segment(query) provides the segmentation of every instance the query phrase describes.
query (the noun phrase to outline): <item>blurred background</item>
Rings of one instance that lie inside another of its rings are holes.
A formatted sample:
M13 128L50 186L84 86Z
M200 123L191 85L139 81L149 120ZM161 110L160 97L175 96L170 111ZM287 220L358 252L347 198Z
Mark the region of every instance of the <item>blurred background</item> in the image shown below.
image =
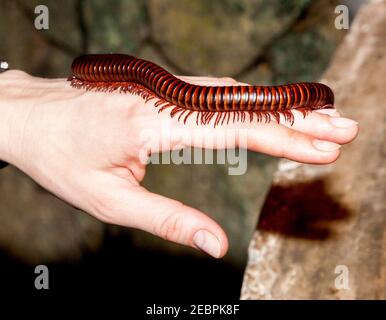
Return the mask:
M178 75L227 76L245 82L263 85L302 81L318 81L326 69L335 50L346 34L346 30L337 30L334 25L336 5L342 1L327 0L226 0L220 1L192 0L72 0L66 1L0 0L0 56L8 60L12 68L23 70L35 76L48 77L69 77L72 59L82 53L125 53L153 61ZM2 280L2 289L34 291L33 266L44 263L49 266L51 292L95 292L123 290L131 297L172 297L187 298L193 296L239 298L249 243L257 224L259 213L277 167L277 160L260 154L248 153L248 172L241 176L229 176L225 165L149 165L144 184L148 189L181 201L207 213L221 224L229 235L230 251L223 260L217 261L193 250L169 243L139 231L102 224L87 214L74 209L49 194L21 172L10 166L0 172L0 271L8 276ZM34 29L35 7L44 3L49 9L49 30ZM350 20L354 17L362 1L343 1L349 8Z

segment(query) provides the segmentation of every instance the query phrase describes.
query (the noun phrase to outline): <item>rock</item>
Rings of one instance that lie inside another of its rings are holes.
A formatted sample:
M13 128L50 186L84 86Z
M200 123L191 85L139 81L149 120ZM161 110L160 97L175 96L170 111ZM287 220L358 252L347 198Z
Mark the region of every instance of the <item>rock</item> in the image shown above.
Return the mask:
M323 80L332 87L336 95L336 107L344 115L360 122L360 134L356 140L343 148L341 157L336 163L326 166L316 166L300 164L285 160L281 161L272 186L262 210L259 222L249 248L249 256L240 299L386 299L386 169L385 165L386 145L386 40L386 0L369 2L360 9L348 35L338 50Z
M240 78L245 82L269 85L274 84L280 84L288 82L314 81L320 77L329 64L330 59L336 48L346 33L345 30L337 30L332 22L336 16L334 11L337 1L331 1L317 0L303 6L301 12L290 21L284 24L278 34L272 34L270 39L263 49L252 59L252 62L247 69L239 71L235 76Z
M122 0L108 1L99 0L95 1L89 1L85 2L85 23L88 31L89 45L89 51L96 53L116 52L120 53L135 54L141 43L142 38L145 36L147 30L146 21L143 15L143 8L140 1L128 1Z
M182 68L192 74L231 75L235 74L242 68L248 65L253 57L260 52L269 41L282 31L303 9L309 5L310 1L306 0L276 1L259 0L249 1L229 0L225 2L211 1L176 1L172 0L162 1L152 0L150 4L150 11L153 22L153 30L156 41L162 45L166 53Z
M77 29L77 24L76 15L74 15L75 1L58 2L53 0L45 2L49 10L49 30L36 30L34 25L35 15L34 10L36 6L42 3L39 1L14 1L0 0L0 10L2 15L0 22L0 35L2 40L0 43L0 49L1 55L7 58L10 63L10 67L14 69L20 69L37 76L54 77L67 77L69 73L71 62L74 56L81 51L80 44L81 36Z
M22 173L12 166L0 170L0 243L2 250L18 260L28 264L39 264L50 263L68 260L75 261L83 257L84 252L96 251L102 243L104 235L104 225L87 214L73 208L51 195Z

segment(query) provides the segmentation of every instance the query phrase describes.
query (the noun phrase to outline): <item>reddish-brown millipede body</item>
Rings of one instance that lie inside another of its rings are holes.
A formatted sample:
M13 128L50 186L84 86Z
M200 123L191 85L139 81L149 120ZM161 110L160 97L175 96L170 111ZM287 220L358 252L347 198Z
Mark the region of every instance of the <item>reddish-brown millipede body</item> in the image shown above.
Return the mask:
M334 101L334 94L328 86L320 83L298 83L275 86L250 86L246 85L226 86L203 86L190 84L179 79L161 67L149 61L122 54L94 54L77 57L72 64L72 75L69 79L73 87L99 91L111 91L115 90L137 94L144 98L146 102L155 98L159 100L154 104L161 111L168 107L172 107L170 115L173 117L179 113L178 119L183 118L184 124L191 114L196 113L196 124L207 124L214 118L214 126L231 121L245 121L247 114L251 122L256 117L257 121L270 121L272 116L279 122L281 113L285 119L293 124L294 118L292 111L296 109L300 111L305 115L313 110L333 107Z

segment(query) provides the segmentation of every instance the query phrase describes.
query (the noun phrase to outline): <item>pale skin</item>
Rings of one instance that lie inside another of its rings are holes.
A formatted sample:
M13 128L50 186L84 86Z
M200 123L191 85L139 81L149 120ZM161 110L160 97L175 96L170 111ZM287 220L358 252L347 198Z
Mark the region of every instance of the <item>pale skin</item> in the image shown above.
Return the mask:
M144 146L139 135L145 129L151 129L156 132L167 128L170 135L162 138L171 141L171 149L192 146L210 148L234 147L234 145L221 146L213 144L214 139L186 139L173 133L184 131L183 137L191 136L200 129L195 123L195 116L191 117L186 125L169 116L168 110L159 114L154 105L155 99L145 103L141 97L129 94L94 92L72 88L66 79L46 79L33 77L21 71L11 70L0 75L0 106L1 110L0 125L0 158L14 165L34 179L38 183L61 199L105 222L144 230L162 238L201 250L217 258L223 257L229 248L226 234L218 224L204 213L175 200L153 193L140 185L145 175L146 166L139 158L140 151L144 149L149 153L167 150L158 144ZM333 108L310 113L305 119L300 112L294 111L295 121L293 127L288 123L237 123L216 127L206 125L205 135L222 136L229 130L247 129L247 148L253 151L306 163L325 164L333 162L339 157L341 145L348 143L354 139L358 132L358 124L354 121L343 117ZM205 85L231 85L238 84L235 80L228 78L181 77L184 81Z

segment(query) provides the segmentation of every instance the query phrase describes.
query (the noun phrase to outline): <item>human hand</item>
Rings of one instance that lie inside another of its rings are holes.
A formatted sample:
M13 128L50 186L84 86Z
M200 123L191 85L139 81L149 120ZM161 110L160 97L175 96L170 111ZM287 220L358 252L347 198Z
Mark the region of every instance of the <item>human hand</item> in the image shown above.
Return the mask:
M171 118L167 110L159 114L152 100L145 104L142 98L130 94L93 92L75 89L64 79L44 79L32 77L20 71L8 71L0 76L1 107L2 111L0 145L0 157L21 169L53 194L105 222L144 230L171 241L198 248L217 258L225 254L228 247L227 237L219 225L203 213L180 202L150 192L140 185L145 173L146 165L140 160L140 155L189 147L219 148L240 146L274 156L310 163L329 163L338 159L340 145L350 142L357 135L358 127L352 120L341 118L334 108L310 113L304 120L300 112L294 111L295 123L291 126L283 120L280 125L273 121L267 124L257 123L232 123L214 128L210 126L197 126L193 115L185 125ZM229 79L182 77L185 81L203 85L235 85L236 81ZM245 139L218 143L229 130L243 133ZM155 133L163 132L150 142L143 140L143 132L149 129Z

